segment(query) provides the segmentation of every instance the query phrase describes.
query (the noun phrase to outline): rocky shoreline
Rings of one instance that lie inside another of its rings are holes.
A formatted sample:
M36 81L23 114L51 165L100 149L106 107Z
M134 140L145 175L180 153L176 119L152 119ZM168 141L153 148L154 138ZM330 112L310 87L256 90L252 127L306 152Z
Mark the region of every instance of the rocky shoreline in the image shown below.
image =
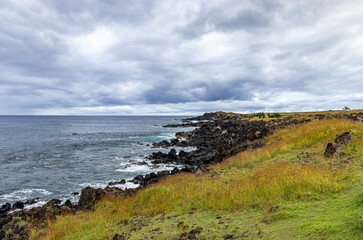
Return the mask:
M180 132L176 134L174 138L169 141L165 141L154 143L152 147L157 148L171 148L168 153L158 152L154 152L145 158L149 160L154 164L167 163L172 163L183 167L181 168L175 168L171 171L164 171L135 176L130 182L139 184L139 188L123 190L119 188L110 186L127 183L124 179L114 182L110 182L106 188L102 189L101 188L95 189L88 187L82 190L78 204L73 204L68 199L63 205L59 199L54 199L46 203L45 205L27 210L22 210L8 214L11 210L23 209L26 204L34 204L38 199L33 199L27 202L17 202L12 205L9 203L3 205L0 209L0 239L13 239L17 237L21 239L28 239L27 224L31 222L32 226L40 226L46 224L46 219L54 219L61 214L71 213L75 213L80 210L92 210L96 202L105 196L127 197L135 194L138 190L155 183L166 176L186 172L193 172L201 171L210 165L220 162L224 159L234 155L240 152L257 148L263 145L264 138L276 130L289 126L305 123L314 120L318 120L330 118L347 119L363 122L363 113L355 114L357 113L331 114L325 115L321 114L309 115L305 118L299 120L292 117L278 118L267 121L262 120L252 121L245 120L238 114L235 115L218 113L207 113L201 116L195 118L185 119L183 124L171 125L167 125L163 127L198 127L190 132ZM194 147L197 149L188 153L180 149L178 154L174 147Z

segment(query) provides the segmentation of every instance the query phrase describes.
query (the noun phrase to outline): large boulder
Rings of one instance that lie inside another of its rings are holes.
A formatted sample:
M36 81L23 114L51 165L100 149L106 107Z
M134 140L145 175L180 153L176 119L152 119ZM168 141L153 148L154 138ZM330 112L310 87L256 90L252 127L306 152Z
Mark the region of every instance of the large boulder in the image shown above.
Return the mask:
M345 132L341 134L336 137L335 142L336 143L347 145L352 139L352 134L349 132Z
M331 157L335 155L335 156L339 156L340 153L343 147L344 146L338 143L332 142L334 143L328 143L325 150L324 155L327 157Z
M99 201L105 194L105 191L102 189L94 189L90 187L85 187L87 188L83 189L81 194L80 199L77 206L78 209L87 210L92 210L94 207L95 203Z
M5 211L6 212L10 211L11 209L11 204L9 203L4 203L6 204L2 205L1 210Z
M12 207L13 211L15 209L23 209L24 207L24 202L20 201L18 201L14 203Z
M168 158L172 160L176 160L178 157L175 149L174 148L170 150L168 154Z
M167 148L171 146L171 143L168 141L166 140L164 140L160 142L153 142L152 144L152 148Z
M352 114L350 115L350 119L354 120L352 121L363 122L363 114L361 113L357 113L359 114Z

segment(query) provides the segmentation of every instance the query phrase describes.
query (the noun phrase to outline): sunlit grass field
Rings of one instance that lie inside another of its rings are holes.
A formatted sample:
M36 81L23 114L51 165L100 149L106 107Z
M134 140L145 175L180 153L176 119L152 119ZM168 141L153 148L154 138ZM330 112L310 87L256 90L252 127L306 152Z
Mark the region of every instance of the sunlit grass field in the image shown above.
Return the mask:
M138 192L135 196L124 199L120 198L106 198L99 202L93 212L79 212L75 215L63 215L53 222L49 222L48 227L39 229L31 229L31 239L111 239L115 233L123 233L133 239L171 239L198 226L204 229L196 236L201 239L223 239L229 233L236 239L260 238L265 239L363 239L363 191L362 187L363 145L363 124L345 120L321 120L280 130L267 137L264 147L240 153L197 174L181 174L170 176L157 183ZM346 130L354 134L352 142L345 146L339 157L327 158L323 155L327 143L334 141L335 137ZM181 221L184 227L179 226Z

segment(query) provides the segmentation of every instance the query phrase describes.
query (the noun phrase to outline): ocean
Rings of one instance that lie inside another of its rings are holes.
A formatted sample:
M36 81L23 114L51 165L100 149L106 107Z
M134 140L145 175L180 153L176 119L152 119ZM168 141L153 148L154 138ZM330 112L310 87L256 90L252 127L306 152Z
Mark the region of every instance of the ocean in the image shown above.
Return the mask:
M171 170L177 166L170 164L152 165L149 161L147 165L138 165L137 163L145 161L144 157L154 151L169 151L165 149L151 149L151 143L173 138L176 132L192 130L194 128L163 128L162 126L167 124L180 123L184 117L177 116L0 116L0 206L7 202L13 203L18 200L25 201L36 197L40 198L36 205L27 206L27 208L41 205L54 198L76 202L79 196L73 195L72 192L80 192L85 187L106 187L109 182L124 179L129 180L139 174L143 174L165 170ZM127 183L116 187L124 188L138 187L132 183ZM183 149L189 151L193 149Z

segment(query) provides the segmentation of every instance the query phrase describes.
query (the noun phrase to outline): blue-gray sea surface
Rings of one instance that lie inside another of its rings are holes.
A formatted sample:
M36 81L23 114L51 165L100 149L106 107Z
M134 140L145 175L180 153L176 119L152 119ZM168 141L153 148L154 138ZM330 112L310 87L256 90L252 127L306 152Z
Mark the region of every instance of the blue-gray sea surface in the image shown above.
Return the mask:
M157 117L143 116L0 116L0 203L22 201L36 197L40 197L39 205L52 198L69 199L76 202L78 197L70 194L87 186L96 187L106 187L108 182L124 179L130 179L139 174L164 170L170 170L176 166L170 164L157 166L130 164L130 161L139 162L145 160L142 156L162 149L152 149L146 145L156 141L167 140L174 137L175 132L192 130L180 128L162 128L162 125L181 122L182 117L168 116ZM135 187L131 182L118 187Z

